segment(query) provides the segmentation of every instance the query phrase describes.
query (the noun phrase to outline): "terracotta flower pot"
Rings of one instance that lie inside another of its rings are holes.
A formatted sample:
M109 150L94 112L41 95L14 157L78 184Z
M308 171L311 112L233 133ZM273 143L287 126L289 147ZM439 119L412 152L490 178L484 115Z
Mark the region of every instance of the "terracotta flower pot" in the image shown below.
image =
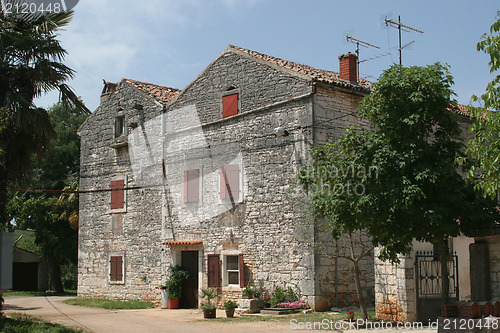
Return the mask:
M204 318L216 318L216 309L214 308L215 309L207 310L203 310Z
M227 309L225 310L226 314L226 315L228 318L232 318L234 317L235 309L236 308L230 308L232 309Z
M168 299L168 308L171 309L177 309L179 308L179 304L180 298L175 298L171 299Z

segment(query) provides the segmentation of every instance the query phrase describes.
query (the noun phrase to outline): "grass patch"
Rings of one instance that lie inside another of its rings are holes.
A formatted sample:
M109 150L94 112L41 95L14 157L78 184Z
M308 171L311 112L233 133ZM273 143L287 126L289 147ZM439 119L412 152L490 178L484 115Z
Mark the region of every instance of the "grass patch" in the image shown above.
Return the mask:
M38 318L23 314L11 313L3 317L3 322L0 327L0 332L17 333L33 333L37 332L52 333L83 333L84 331L71 328L67 327L57 324L51 324L44 321Z
M146 309L155 307L155 304L148 302L136 300L125 301L117 300L113 300L101 298L74 298L63 301L63 302L70 305L74 305L90 307L98 308L111 309Z
M62 293L47 292L31 291L7 291L3 293L4 298L5 297L12 296L76 296L76 290L66 290Z

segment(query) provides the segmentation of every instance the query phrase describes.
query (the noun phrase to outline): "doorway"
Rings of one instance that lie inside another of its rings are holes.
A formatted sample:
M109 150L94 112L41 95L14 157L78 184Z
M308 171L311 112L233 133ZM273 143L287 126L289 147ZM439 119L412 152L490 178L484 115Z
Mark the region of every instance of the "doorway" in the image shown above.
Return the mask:
M181 251L181 268L189 273L189 277L185 282L182 288L182 296L180 300L180 306L183 308L197 308L198 306L198 251Z

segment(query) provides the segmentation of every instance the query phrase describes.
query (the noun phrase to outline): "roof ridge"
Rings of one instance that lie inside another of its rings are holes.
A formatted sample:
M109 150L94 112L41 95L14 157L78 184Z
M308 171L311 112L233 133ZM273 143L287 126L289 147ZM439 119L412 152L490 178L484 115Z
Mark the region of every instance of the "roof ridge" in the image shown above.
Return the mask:
M148 82L140 81L132 79L127 78L123 78L123 80L130 82L142 84L150 85L158 87L165 88L169 89L176 90L180 91L181 89L174 88L172 87L164 86Z
M121 80L133 85L137 89L138 89L146 94L151 97L162 103L167 103L182 91L179 89L163 86L158 85L151 83L139 81L131 79L124 78Z
M344 80L340 79L340 74L334 71L322 69L308 65L295 62L272 56L266 54L229 44L227 50L233 50L238 51L273 65L290 70L294 72L308 77L317 81L338 85L358 90L371 89L372 83L366 79L358 78L357 84Z

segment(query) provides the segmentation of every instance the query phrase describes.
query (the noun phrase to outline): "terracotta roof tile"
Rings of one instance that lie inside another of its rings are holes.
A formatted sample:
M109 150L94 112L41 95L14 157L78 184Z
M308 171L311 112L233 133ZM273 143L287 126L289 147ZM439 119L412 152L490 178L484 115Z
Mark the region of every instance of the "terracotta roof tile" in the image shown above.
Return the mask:
M202 244L202 241L167 241L162 244L166 245L193 245Z
M470 110L469 112L469 107L465 105L459 104L457 104L458 108L457 113L460 115L470 117L471 115Z
M296 72L300 74L308 76L317 81L338 85L359 90L371 89L372 83L364 79L359 78L357 84L340 79L339 73L331 71L316 68L306 65L296 63L267 55L254 51L231 45L228 47L245 53L265 61L288 69Z
M163 103L167 103L181 91L178 89L167 87L139 81L128 79L122 79L131 84L148 95L154 98Z

